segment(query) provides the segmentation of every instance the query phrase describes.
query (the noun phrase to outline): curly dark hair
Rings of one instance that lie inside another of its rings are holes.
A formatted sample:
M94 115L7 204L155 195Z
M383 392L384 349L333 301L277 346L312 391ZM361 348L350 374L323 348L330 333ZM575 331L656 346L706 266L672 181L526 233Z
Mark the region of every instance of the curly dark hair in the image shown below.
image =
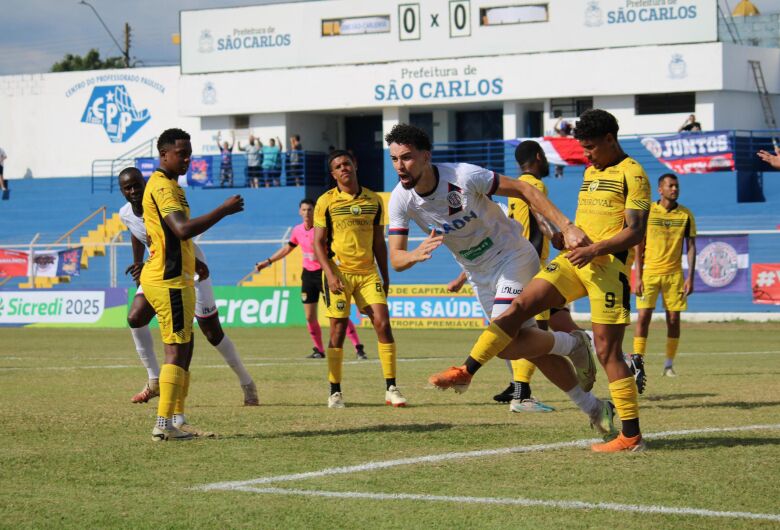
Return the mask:
M419 150L432 151L432 144L430 138L426 132L415 126L408 124L399 123L394 126L389 133L385 136L385 140L388 145L395 143L402 145L409 145L414 147Z
M616 139L619 128L616 118L610 113L601 109L591 109L582 113L574 131L574 137L579 140L601 138L611 133Z
M186 132L180 129L176 128L172 128L164 131L159 137L157 143L157 147L159 152L161 152L165 146L171 145L175 145L177 140L190 140L190 135Z

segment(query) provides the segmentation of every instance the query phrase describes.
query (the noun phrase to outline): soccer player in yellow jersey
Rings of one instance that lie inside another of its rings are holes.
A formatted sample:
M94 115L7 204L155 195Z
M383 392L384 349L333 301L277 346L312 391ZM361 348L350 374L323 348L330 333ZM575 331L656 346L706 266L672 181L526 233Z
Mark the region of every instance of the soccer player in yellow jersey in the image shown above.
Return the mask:
M384 233L382 200L377 194L359 184L355 159L348 151L337 150L329 155L328 166L337 186L319 197L315 206L314 219L314 250L324 274L326 312L330 320L330 338L326 354L330 387L328 408L345 408L341 383L344 344L352 297L360 310L369 317L377 333L379 357L386 385L385 403L397 407L405 406L407 401L396 385L396 347L392 332L386 298L389 286L387 255Z
M178 177L187 173L192 152L189 134L179 129L168 129L161 134L157 143L161 165L151 176L144 191L142 202L150 256L141 273L140 282L146 298L156 312L164 346L165 362L161 368L159 379L160 394L156 424L152 432L153 441L184 440L204 433L187 424L184 414L184 403L188 393L190 378L189 368L193 352L192 324L195 310L195 254L191 238L203 233L223 218L243 210L243 199L235 194L210 213L191 219L184 191L177 183Z
M623 151L617 139L618 123L614 116L604 110L594 109L582 113L574 133L591 165L586 169L579 195L575 224L589 236L590 243L560 254L537 275L513 301L510 308L494 320L472 349L470 358L483 358L497 355L511 343L523 322L544 310L587 296L591 307L592 326L597 354L608 378L610 394L622 423L622 431L615 439L591 446L597 452L640 451L645 447L640 431L637 386L629 368L624 361L621 347L626 325L630 322L630 285L626 270L633 248L644 238L651 197L649 184L643 168Z
M672 364L677 352L680 334L680 312L687 310L687 298L694 290L693 281L696 263L696 228L694 216L689 210L677 202L679 195L679 181L676 175L668 173L661 176L658 181L659 201L652 203L649 214L646 238L636 248L637 282L636 286L638 317L634 339L634 353L632 361L638 386L643 387L646 379L643 357L645 353L650 321L660 292L665 307L667 328L666 359L662 376L676 377ZM684 243L687 247L688 277L684 278L682 267L682 256Z

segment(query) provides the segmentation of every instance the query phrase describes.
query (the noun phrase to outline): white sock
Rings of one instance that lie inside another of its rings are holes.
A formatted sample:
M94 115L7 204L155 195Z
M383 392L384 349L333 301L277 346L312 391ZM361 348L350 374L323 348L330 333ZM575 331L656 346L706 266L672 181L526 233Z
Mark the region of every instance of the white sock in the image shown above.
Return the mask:
M247 371L242 362L234 345L227 335L224 335L222 340L216 347L226 362L238 377L241 385L243 386L252 383L252 377Z
M568 356L577 344L577 338L569 333L563 332L552 332L554 339L554 344L549 353L550 354L562 356Z
M602 402L595 397L591 392L585 392L578 384L574 388L566 392L569 397L575 405L586 414L590 416L596 414L600 409Z
M152 336L148 325L138 328L131 328L131 332L137 352L142 363L147 370L149 379L159 379L159 367L154 348Z
M174 414L172 420L172 422L173 426L177 427L177 428L185 423L186 423L186 418L184 414Z

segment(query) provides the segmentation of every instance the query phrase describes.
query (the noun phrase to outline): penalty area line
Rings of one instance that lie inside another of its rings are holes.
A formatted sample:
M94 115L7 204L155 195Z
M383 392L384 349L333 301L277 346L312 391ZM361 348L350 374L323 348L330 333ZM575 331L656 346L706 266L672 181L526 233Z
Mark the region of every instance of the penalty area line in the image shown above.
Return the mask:
M461 452L453 452L400 459L370 462L358 465L330 468L315 471L258 478L249 480L212 483L195 487L193 489L205 491L218 490L235 490L257 485L265 485L283 482L297 481L336 475L349 474L390 468L400 466L503 455L529 453L577 447L585 447L602 440L594 438L552 443ZM650 440L698 434L737 432L761 430L780 430L780 424L764 424L737 427L707 428L667 431L645 434L643 438Z

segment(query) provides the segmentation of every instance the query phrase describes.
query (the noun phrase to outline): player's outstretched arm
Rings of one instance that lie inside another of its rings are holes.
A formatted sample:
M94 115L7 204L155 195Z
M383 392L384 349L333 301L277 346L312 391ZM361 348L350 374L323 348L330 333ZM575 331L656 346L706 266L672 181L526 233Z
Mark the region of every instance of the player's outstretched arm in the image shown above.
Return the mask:
M760 150L757 154L759 158L774 168L780 170L780 148L775 147L775 155L765 150Z
M457 278L451 281L447 285L447 291L455 293L460 291L467 280L467 275L465 271L461 271Z
M625 227L617 234L611 238L579 248L574 249L566 256L572 264L580 268L588 264L596 257L626 251L642 242L645 236L647 221L649 212L645 210L625 209Z
M270 266L272 263L283 259L293 251L296 247L289 243L286 244L265 260L256 262L255 267L258 272Z
M560 228L566 242L566 247L570 249L588 245L592 242L583 231L575 225L541 192L533 186L525 182L512 179L503 175L499 175L499 184L495 194L500 196L515 197L524 200L534 210Z
M417 263L425 261L431 258L433 251L443 243L443 235L437 235L434 229L418 247L411 251L407 251L408 239L407 235L392 234L389 236L390 258L391 265L395 271L400 272L408 269Z
M244 203L243 198L239 195L235 195L230 197L222 204L211 212L195 218L187 220L183 212L178 210L170 213L164 217L164 221L178 239L183 240L187 240L203 233L225 217L243 211L244 207Z

